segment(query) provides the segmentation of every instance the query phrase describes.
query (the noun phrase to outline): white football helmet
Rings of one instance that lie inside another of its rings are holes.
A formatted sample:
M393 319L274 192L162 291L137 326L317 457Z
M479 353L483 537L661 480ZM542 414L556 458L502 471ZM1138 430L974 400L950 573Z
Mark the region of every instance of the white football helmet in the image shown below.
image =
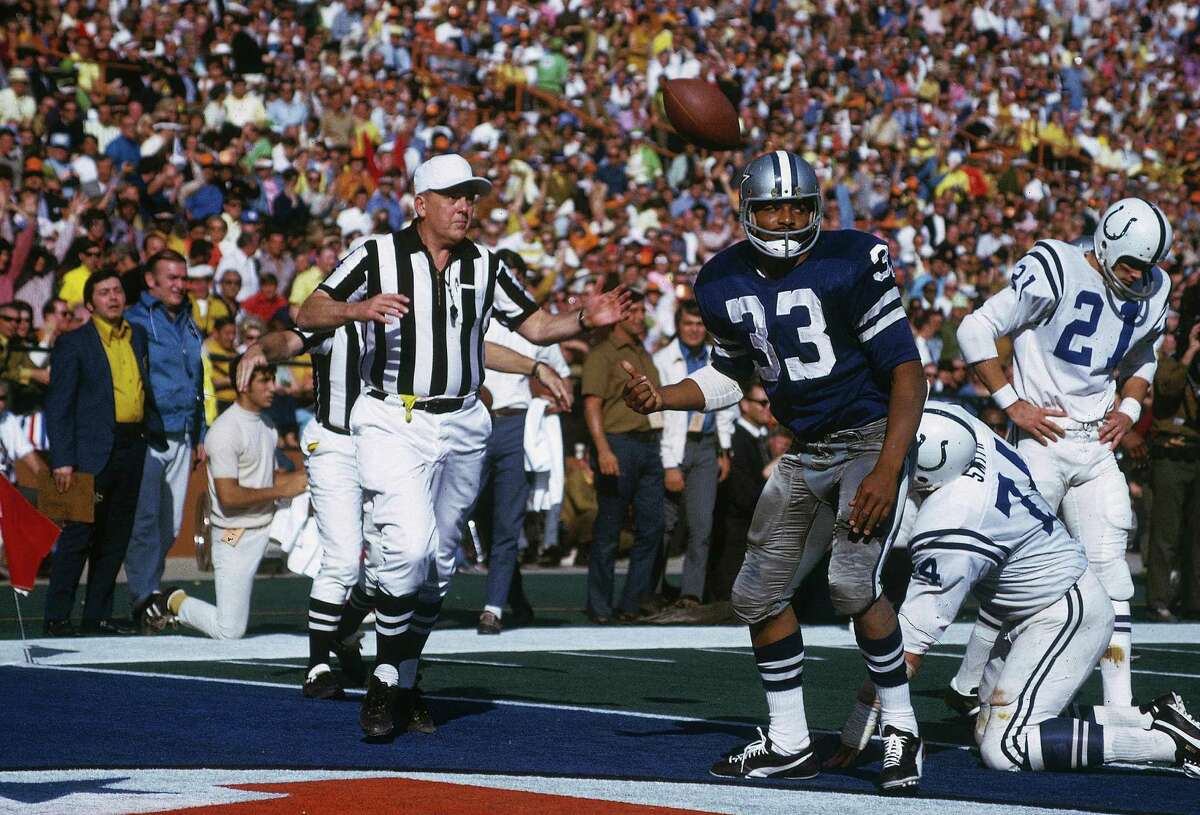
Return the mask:
M740 220L747 237L759 251L776 258L794 258L809 251L819 238L823 213L823 205L819 181L811 165L797 154L778 150L757 157L746 166L739 186L740 206ZM755 203L782 200L800 201L809 203L812 213L809 223L797 230L779 231L765 229L756 225L753 207Z
M1163 260L1170 251L1173 235L1172 227L1158 207L1142 199L1131 197L1122 199L1108 207L1101 216L1095 232L1092 249L1107 284L1119 297L1128 300L1146 300L1154 294L1153 266ZM1122 261L1142 272L1141 282L1132 286L1120 281L1113 270Z
M976 457L978 449L978 440L969 415L959 407L940 403L930 403L924 408L916 439L918 445L915 466L912 478L913 488L921 492L930 492L961 476Z

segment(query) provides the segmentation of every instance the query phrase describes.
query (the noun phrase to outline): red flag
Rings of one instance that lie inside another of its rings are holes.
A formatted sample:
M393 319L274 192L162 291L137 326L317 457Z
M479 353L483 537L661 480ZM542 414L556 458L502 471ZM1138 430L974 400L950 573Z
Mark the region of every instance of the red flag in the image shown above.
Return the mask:
M51 550L60 532L60 527L40 512L6 479L0 477L0 535L2 533L12 587L26 593L33 589L38 569L42 561Z

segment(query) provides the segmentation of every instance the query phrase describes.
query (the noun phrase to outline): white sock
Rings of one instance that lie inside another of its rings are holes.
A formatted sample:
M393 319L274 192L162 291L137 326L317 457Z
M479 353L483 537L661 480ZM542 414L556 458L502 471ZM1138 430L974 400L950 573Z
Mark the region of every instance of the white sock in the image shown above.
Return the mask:
M1177 748L1175 741L1167 734L1157 730L1145 730L1135 727L1112 726L1104 728L1104 759L1106 763L1114 761L1145 762L1175 762Z
M1129 706L1132 701L1131 672L1130 660L1131 654L1131 622L1130 603L1126 601L1111 601L1116 619L1110 644L1100 660L1104 706Z
M1144 730L1150 729L1154 718L1148 713L1143 713L1139 708L1130 706L1093 706L1090 710L1092 720L1098 724L1118 728L1138 728Z
M410 689L415 687L419 663L419 658L410 658L402 661L398 667L398 675L397 684L401 687Z
M395 666L388 664L377 665L374 671L374 676L386 685L395 687L398 683L398 672Z
M306 681L311 680L324 673L328 673L331 669L329 665L324 663L321 663L310 669L306 677Z
M485 605L484 612L490 612L495 615L498 620L502 618L503 609L500 607L492 605Z
M894 687L875 687L880 701L880 719L881 727L889 725L901 730L914 734L920 732L910 698L909 685L905 683Z
M950 684L959 694L970 695L981 685L981 679L1000 630L998 626L981 611L970 636L963 659L954 678Z
M791 755L799 753L807 749L811 743L806 718L802 685L789 690L779 691L767 691L766 695L770 718L768 737L777 752Z

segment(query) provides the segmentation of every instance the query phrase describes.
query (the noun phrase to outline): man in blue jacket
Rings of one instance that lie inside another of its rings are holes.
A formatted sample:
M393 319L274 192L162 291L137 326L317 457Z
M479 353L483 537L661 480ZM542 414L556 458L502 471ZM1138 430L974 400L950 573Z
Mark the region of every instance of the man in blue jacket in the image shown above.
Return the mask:
M160 584L166 556L178 533L191 469L203 459L201 443L204 434L202 345L203 337L193 321L186 293L187 260L177 252L165 249L147 260L145 278L147 289L125 315L128 322L145 330L149 346L149 379L154 398L133 532L124 561L134 620L146 634L160 631L168 620Z
M93 317L85 325L60 337L52 352L52 376L46 398L45 413L54 481L60 493L69 489L77 473L93 473L97 498L94 523L67 522L63 527L53 558L45 611L45 634L52 636L70 636L76 633L70 619L75 603L75 595L84 566L91 562L80 631L85 634L131 634L136 629L112 617L114 587L130 537L145 452L143 433L147 399L147 338L142 328L123 320L125 297L119 274L114 269L94 273L84 284L84 300Z

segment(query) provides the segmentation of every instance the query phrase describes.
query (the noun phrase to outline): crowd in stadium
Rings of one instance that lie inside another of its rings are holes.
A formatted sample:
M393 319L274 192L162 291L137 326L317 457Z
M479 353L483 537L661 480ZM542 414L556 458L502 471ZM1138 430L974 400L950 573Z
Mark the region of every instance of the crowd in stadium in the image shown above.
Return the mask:
M292 326L300 306L360 237L399 229L413 218L412 172L424 159L458 152L494 184L475 204L474 240L515 254L512 264L544 308L571 311L597 279L634 291L642 325L617 327L659 358L705 353L703 337L692 340L690 283L707 258L740 238L736 187L744 163L773 148L795 151L816 167L825 195L825 228L857 228L885 237L934 399L957 401L1001 431L1005 423L959 354L954 331L964 316L1007 283L1010 267L1039 237L1088 238L1107 203L1135 194L1157 203L1176 230L1167 270L1174 286L1162 359L1153 400L1122 450L1141 525L1129 542L1149 563L1153 620L1200 615L1200 529L1184 524L1186 502L1200 496L1200 413L1196 410L1200 251L1200 9L1186 2L962 0L875 3L796 0L693 3L577 0L448 2L221 0L164 4L22 0L0 14L0 375L19 434L0 434L7 477L32 445L54 459L42 417L55 343L93 318L89 277L115 269L129 305L147 302L146 262L166 250L186 259L186 294L201 343L207 424L235 401L232 361L263 334ZM692 497L679 455L663 446L664 490L674 498L662 536L689 553L678 609L726 598L749 513L769 463L787 449L786 431L773 431L762 391L751 391L738 408L680 431L692 442L719 436L714 484ZM540 506L524 562L584 565L597 522L596 471L605 468L588 427L589 368L602 364L591 348L611 339L601 332L560 347L583 396L564 420L562 495ZM715 80L736 105L743 123L744 151L711 153L683 143L670 129L661 106L660 82L685 76ZM312 372L303 359L278 369L272 413L283 448L295 448L312 412ZM674 527L694 526L720 503L711 549ZM664 612L663 588L626 619ZM736 454L735 425L761 466Z

